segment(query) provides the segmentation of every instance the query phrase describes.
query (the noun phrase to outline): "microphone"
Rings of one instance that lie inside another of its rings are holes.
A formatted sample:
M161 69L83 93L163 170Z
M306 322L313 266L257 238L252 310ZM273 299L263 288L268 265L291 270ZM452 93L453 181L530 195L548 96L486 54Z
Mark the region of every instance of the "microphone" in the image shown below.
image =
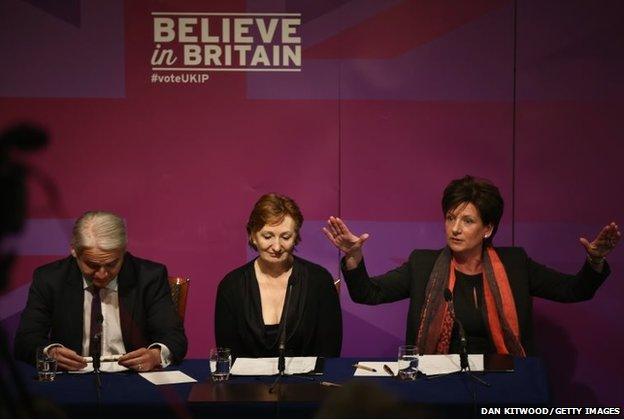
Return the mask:
M462 371L469 370L468 356L467 349L467 340L466 336L465 331L461 322L455 315L453 299L453 295L450 289L446 288L444 291L444 297L445 301L449 304L449 310L454 322L458 325L459 334L460 338L460 367Z
M282 314L282 324L281 331L279 339L278 348L278 375L272 385L269 389L269 393L273 393L280 380L284 376L285 368L285 363L286 341L287 334L286 333L287 319L290 303L290 298L292 290L292 283L288 287L287 292L285 298L285 306L284 311Z
M91 343L94 347L92 350L92 358L94 373L95 384L98 407L101 403L101 386L100 369L101 361L102 333L103 315L99 313L96 318L97 327L97 331L94 335Z
M93 337L93 342L94 348L92 352L93 364L94 372L99 373L100 368L101 364L101 347L103 316L102 314L98 314L96 320L98 328L97 333Z
M283 316L283 325L282 329L278 348L279 352L278 363L278 371L280 376L283 376L285 369L285 357L286 343L287 317L289 310L290 302L290 298L293 284L289 284L286 296L285 310Z

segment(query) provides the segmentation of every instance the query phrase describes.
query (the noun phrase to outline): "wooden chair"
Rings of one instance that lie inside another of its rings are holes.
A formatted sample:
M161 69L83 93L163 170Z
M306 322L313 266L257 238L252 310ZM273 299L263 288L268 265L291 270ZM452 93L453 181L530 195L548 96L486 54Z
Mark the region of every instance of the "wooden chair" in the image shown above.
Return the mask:
M190 279L186 278L180 277L169 276L168 279L171 291L172 300L181 320L184 323L188 291Z

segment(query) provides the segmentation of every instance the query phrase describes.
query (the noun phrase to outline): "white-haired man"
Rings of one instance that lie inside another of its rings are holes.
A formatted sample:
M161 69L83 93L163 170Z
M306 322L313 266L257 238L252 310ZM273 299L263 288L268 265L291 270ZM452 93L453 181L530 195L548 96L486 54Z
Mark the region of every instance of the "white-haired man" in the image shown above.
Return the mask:
M127 241L125 224L119 216L109 212L93 211L82 215L74 225L71 247L71 256L37 268L34 273L26 307L22 314L15 340L15 357L33 364L37 347L42 347L57 360L60 368L68 370L79 370L87 366L84 356L93 355L98 346L102 356L124 355L119 359L119 364L138 371L148 371L158 367L180 362L186 354L187 341L182 324L173 306L165 265L135 257L126 251Z

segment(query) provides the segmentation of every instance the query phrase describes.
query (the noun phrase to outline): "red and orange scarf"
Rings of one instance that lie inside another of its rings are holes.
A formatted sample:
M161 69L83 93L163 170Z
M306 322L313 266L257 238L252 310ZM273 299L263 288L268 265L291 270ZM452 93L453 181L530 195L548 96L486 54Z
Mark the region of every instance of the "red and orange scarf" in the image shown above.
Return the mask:
M520 341L519 327L517 314L514 300L504 266L494 248L490 246L485 249L483 256L483 268L485 305L490 335L498 354L510 354L525 357L525 352ZM444 298L444 292L447 287L452 291L455 285L455 263L448 246L440 254L435 263L427 285L425 300L422 311L417 340L417 344L422 354L445 354L449 351L453 322L448 303Z

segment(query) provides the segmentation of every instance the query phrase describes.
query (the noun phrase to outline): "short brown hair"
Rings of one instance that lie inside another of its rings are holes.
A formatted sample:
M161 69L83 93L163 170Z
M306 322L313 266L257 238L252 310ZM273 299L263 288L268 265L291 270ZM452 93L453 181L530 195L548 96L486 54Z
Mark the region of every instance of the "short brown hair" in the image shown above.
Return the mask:
M483 241L486 244L490 244L497 231L504 208L504 202L498 188L488 180L467 175L462 178L451 181L445 189L442 198L442 208L445 216L451 211L455 209L463 203L472 203L477 209L484 225L492 225L493 229L491 235Z
M269 193L260 197L255 204L250 216L246 227L249 238L248 242L250 247L257 251L257 247L252 242L251 235L261 230L267 224L279 224L287 216L291 216L295 223L295 246L301 241L300 229L304 220L303 216L297 204L292 198L275 193Z

